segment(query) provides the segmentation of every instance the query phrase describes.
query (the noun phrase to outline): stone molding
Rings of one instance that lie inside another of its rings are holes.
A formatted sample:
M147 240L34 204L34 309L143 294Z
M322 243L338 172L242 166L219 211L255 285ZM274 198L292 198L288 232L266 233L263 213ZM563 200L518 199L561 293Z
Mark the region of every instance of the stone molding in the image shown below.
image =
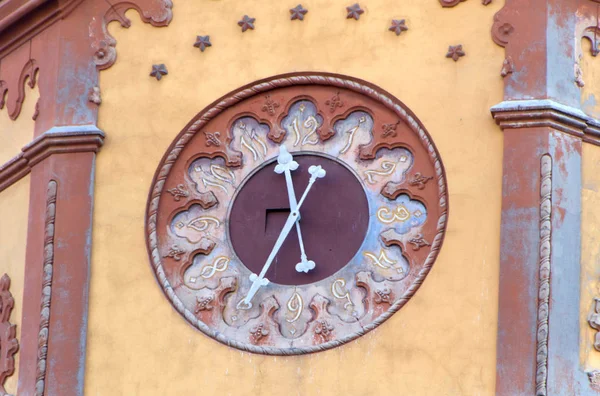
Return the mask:
M493 106L490 110L496 122L502 130L509 129L534 128L539 127L549 127L568 134L581 138L585 142L600 146L600 121L586 114L579 109L569 106L547 99L533 100L523 100L505 101Z
M53 127L33 140L23 148L19 154L0 167L0 192L28 174L34 166L46 158L53 154L68 153L91 152L98 152L104 141L105 134L94 125L83 125L79 126L71 126Z

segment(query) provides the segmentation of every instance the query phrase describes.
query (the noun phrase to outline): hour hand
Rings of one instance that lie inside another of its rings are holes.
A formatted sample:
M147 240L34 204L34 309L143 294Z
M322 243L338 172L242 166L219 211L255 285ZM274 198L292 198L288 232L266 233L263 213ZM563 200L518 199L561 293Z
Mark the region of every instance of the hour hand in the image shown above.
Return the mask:
M310 260L307 260L307 259L306 255L302 255L301 262L296 264L295 268L297 272L302 272L307 273L311 270L315 268L316 265L314 261Z
M278 164L275 168L275 172L279 174L284 173L285 177L290 206L290 210L293 211L297 210L297 202L291 176L291 171L298 169L298 163L294 161L292 155L288 152L286 147L283 144L280 148L280 152L277 160ZM311 260L308 260L306 255L300 226L299 222L296 222L296 227L301 254L301 262L297 264L295 268L297 272L302 272L306 273L315 268L315 262Z

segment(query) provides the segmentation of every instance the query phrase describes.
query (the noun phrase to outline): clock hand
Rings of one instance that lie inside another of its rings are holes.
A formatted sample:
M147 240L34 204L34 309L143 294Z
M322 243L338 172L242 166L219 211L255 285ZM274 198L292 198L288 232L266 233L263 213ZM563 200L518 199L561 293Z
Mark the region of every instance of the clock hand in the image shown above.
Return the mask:
M238 309L250 309L252 306L251 301L255 294L256 294L260 287L265 286L269 283L268 279L264 277L285 240L292 228L299 218L299 210L316 179L325 177L326 171L320 166L314 166L314 165L308 168L311 175L309 182L295 210L291 212L281 232L259 275L251 274L249 278L252 282L248 295L238 303Z
M293 211L297 210L297 203L291 175L291 171L298 169L298 163L294 161L292 155L287 150L286 146L282 145L280 148L280 152L277 160L278 164L275 168L275 172L279 174L284 173L290 206L290 210ZM304 272L306 273L310 270L315 268L315 264L313 260L308 261L305 251L299 220L295 223L297 232L301 254L301 262L297 264L295 268L299 272Z

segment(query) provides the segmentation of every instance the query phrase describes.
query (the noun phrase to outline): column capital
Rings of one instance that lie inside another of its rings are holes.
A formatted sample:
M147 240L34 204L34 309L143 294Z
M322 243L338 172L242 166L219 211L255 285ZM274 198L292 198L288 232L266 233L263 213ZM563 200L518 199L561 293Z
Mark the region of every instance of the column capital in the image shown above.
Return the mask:
M490 108L490 110L495 121L500 126L502 130L514 129L548 127L581 138L585 142L597 145L600 145L600 120L594 118L584 113L581 109L559 103L550 99L530 99L528 100L506 100Z

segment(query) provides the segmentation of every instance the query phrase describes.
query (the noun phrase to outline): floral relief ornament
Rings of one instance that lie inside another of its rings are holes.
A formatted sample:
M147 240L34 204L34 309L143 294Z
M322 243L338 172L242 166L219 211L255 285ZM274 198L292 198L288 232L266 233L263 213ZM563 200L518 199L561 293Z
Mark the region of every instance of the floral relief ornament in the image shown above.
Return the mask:
M314 333L319 336L320 336L324 339L328 339L330 335L334 329L334 326L329 323L328 321L324 320L319 320L316 325L314 329Z
M423 190L424 189L427 182L433 179L433 177L431 176L424 176L420 173L419 172L414 175L414 177L409 181L409 185L414 186L416 186L419 190Z
M274 115L276 110L276 109L280 107L280 104L276 102L272 99L270 95L266 95L265 100L265 104L262 106L261 111L266 112L270 115Z
M152 70L150 74L151 77L155 77L159 82L161 80L163 76L168 74L167 68L166 68L165 64L154 64L156 65L152 65Z
M333 113L338 106L340 108L344 106L344 102L341 100L339 91L334 96L327 100L326 100L325 104L330 107L330 112Z
M174 244L175 245L172 245L168 252L165 256L162 257L167 258L172 258L176 261L180 261L181 259L181 255L186 254L185 250L181 249L178 245Z
M175 187L167 190L171 195L173 195L174 200L178 202L180 201L182 197L186 199L189 195L189 193L186 188L184 184L179 184Z
M221 145L220 136L220 132L212 132L204 131L204 133L206 140L206 146L208 147L213 146L218 147Z
M201 52L204 52L207 47L211 47L212 45L210 41L210 37L211 36L208 35L204 36L197 36L196 41L193 46L199 48Z
M430 246L432 245L424 239L422 234L416 234L418 235L414 238L409 239L409 243L413 245L412 249L417 252L421 247Z
M462 47L462 45L458 44L460 45L453 46L449 46L448 51L446 55L447 58L451 58L452 59L456 62L457 61L462 57L466 55Z
M393 32L398 36L404 31L408 31L408 27L406 26L405 19L398 20L394 19L392 19L392 21L391 25L388 30Z
M254 18L249 17L248 15L244 15L242 19L243 20L238 21L238 25L242 28L242 32L244 32L249 29L255 30L254 29L254 23L256 19Z
M347 19L352 19L359 20L361 14L365 13L363 11L358 3L355 3L354 5L346 7L347 13Z
M289 10L291 15L290 19L293 20L298 20L302 21L308 10L304 8L301 4L298 4L297 6Z
M396 132L397 127L401 122L399 119L396 123L392 123L384 124L382 126L383 131L382 132L382 136L383 138L390 137L396 137L397 135L397 130Z

